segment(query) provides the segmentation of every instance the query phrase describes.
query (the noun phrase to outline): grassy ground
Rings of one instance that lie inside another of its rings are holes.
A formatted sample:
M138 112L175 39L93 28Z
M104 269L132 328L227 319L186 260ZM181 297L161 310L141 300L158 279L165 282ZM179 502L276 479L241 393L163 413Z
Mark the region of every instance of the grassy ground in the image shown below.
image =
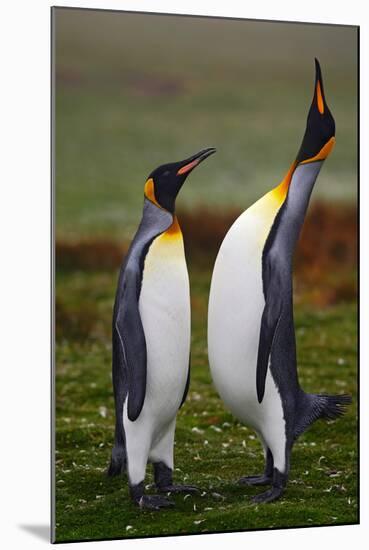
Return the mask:
M225 410L211 383L207 361L205 322L209 273L192 271L193 336L192 341L192 380L188 399L178 416L175 454L176 480L196 483L202 490L201 496L175 496L176 509L156 513L142 512L131 505L128 496L126 478L107 478L105 474L113 441L114 411L110 373L111 350L109 329L112 302L115 285L115 274L108 272L86 274L78 271L59 273L57 279L58 314L57 320L56 431L56 527L57 541L185 533L193 533L279 527L353 523L357 521L356 388L356 309L354 305L342 304L320 311L300 305L296 312L296 321L300 379L305 390L314 392L351 393L354 397L354 403L345 417L333 422L318 422L298 440L293 452L290 480L286 493L279 502L265 506L252 505L249 498L260 489L236 487L235 482L240 476L261 471L263 467L261 448L252 431L241 425ZM150 466L147 475L147 485L153 481Z

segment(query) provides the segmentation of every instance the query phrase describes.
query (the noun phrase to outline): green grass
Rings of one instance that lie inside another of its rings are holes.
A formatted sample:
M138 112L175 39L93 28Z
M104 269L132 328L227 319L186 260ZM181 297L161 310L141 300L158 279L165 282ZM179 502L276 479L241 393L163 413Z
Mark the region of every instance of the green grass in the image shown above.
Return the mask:
M58 309L63 312L57 319L56 382L56 541L148 536L157 535L352 523L357 522L356 363L356 306L343 304L321 311L299 306L296 312L296 328L301 385L308 391L337 393L350 392L355 399L346 416L334 422L318 422L299 439L293 450L290 480L282 500L270 505L253 506L249 498L263 489L237 487L234 483L240 476L259 472L264 468L261 447L251 430L243 426L226 411L211 382L207 360L205 322L209 279L210 273L191 270L193 319L192 352L192 379L188 399L178 415L175 454L175 477L177 481L194 483L201 488L201 496L175 496L176 509L158 513L141 511L132 505L128 497L126 478L107 478L105 474L113 441L114 409L110 374L111 366L110 320L116 274L72 272L57 274ZM151 467L147 468L146 484L153 483Z

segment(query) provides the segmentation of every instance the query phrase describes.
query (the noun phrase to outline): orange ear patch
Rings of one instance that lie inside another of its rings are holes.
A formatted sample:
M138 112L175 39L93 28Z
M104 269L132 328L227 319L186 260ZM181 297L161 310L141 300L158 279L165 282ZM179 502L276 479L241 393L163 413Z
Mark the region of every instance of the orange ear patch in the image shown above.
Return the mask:
M154 189L154 182L152 178L151 178L146 181L144 189L144 193L147 198L152 202L159 207L161 207L160 206L156 199Z
M196 166L197 165L199 161L197 160L195 160L182 167L178 170L177 175L181 175L186 173Z
M316 88L317 100L317 104L320 114L323 114L324 112L324 102L322 94L320 82L318 80Z
M328 142L324 145L317 155L311 158L305 160L300 163L300 164L304 164L312 162L321 160L325 160L328 157L332 150L335 144L335 137L331 137Z

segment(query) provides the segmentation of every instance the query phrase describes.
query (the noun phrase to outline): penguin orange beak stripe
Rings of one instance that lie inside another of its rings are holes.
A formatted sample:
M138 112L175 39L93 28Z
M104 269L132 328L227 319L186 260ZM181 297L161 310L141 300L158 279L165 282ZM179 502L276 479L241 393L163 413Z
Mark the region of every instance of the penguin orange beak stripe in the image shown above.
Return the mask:
M182 167L178 170L177 175L181 175L186 173L193 169L198 163L199 165L199 160L197 159L193 160L193 161Z
M195 155L189 158L182 161L187 163L180 167L175 175L182 175L187 174L195 167L199 164L209 156L216 152L216 148L211 147L201 151Z
M324 114L324 102L321 87L320 83L318 80L316 88L317 100L317 104L320 114Z

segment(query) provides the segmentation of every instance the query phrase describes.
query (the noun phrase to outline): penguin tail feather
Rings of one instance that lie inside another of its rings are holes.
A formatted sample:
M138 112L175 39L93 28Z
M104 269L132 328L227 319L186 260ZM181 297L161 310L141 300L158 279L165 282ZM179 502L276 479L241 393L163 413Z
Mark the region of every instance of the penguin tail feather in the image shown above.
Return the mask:
M126 470L126 457L125 448L120 446L113 448L112 454L109 466L107 472L107 476L111 477L123 474Z
M351 404L352 400L351 396L347 394L338 395L316 394L314 396L319 415L318 418L330 419L334 419L339 417L345 414L348 405Z
M307 402L305 407L305 414L303 414L295 429L295 438L302 434L312 423L319 419L326 419L333 420L345 414L348 405L352 403L352 399L350 395L346 394L339 395L317 394L306 394Z

